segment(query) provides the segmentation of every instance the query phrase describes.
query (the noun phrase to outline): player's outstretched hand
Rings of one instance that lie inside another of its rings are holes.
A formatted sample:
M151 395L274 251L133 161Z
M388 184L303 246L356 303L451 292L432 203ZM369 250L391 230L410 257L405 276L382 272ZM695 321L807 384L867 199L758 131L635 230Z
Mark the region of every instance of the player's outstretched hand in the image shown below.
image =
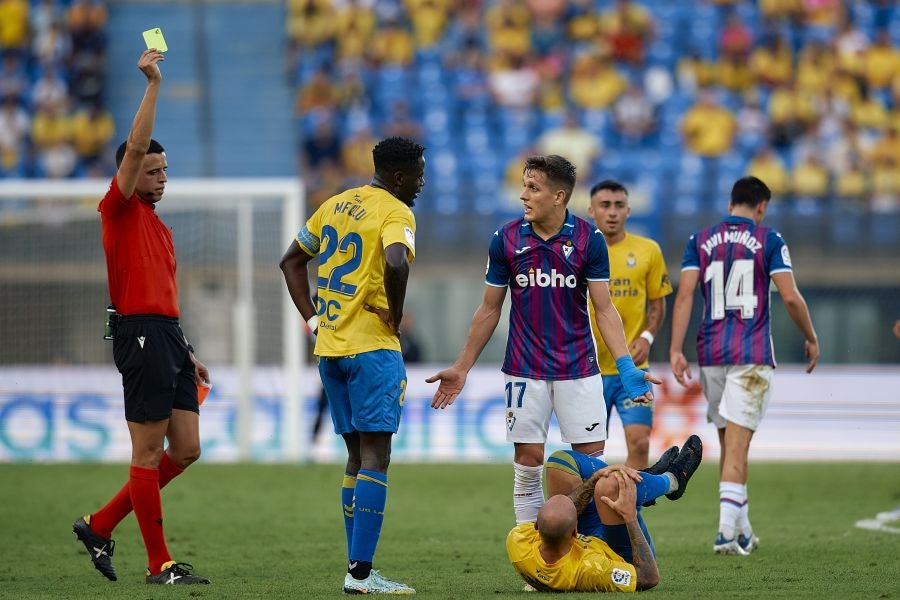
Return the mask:
M162 78L161 73L158 67L157 63L165 60L163 53L153 48L144 51L140 57L137 66L144 74L149 82L160 82Z
M806 340L804 346L805 355L809 362L806 371L807 373L811 373L815 368L820 355L820 349L817 341L812 341Z
M680 385L688 387L687 381L693 378L692 377L690 367L685 356L681 352L677 353L671 353L670 358L670 363L673 374Z
M431 405L435 409L443 409L452 404L464 386L467 378L467 374L464 370L453 367L450 367L424 380L428 383L440 382L438 389L435 393Z

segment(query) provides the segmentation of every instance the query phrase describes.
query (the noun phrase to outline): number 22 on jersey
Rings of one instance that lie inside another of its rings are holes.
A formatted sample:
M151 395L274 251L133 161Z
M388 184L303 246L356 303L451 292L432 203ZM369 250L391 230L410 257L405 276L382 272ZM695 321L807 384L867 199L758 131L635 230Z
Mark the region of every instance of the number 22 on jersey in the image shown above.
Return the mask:
M726 281L724 270L724 262L720 260L712 261L705 270L704 282L711 283L710 296L711 316L714 321L724 319L726 310L741 310L741 319L753 319L759 301L755 294L754 285L754 261L749 259L740 259L733 262Z

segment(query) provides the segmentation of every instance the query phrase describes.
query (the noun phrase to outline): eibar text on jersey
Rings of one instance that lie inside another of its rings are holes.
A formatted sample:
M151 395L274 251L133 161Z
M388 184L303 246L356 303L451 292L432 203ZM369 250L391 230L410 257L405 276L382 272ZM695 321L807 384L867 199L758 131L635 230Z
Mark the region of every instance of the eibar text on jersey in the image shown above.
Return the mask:
M745 245L754 255L762 246L762 242L755 238L750 230L732 230L730 231L721 231L716 233L703 243L702 248L707 254L707 256L711 256L713 248L723 243L735 243Z

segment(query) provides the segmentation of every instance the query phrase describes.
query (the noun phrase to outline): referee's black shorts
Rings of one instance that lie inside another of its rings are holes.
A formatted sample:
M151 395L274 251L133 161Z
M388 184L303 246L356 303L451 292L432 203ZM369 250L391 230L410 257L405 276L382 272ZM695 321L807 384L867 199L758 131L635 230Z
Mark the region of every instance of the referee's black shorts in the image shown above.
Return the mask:
M172 408L199 412L193 362L189 358L187 342L176 318L153 315L130 315L121 317L113 339L113 354L115 363L122 376L126 420L132 422L158 421L171 418Z

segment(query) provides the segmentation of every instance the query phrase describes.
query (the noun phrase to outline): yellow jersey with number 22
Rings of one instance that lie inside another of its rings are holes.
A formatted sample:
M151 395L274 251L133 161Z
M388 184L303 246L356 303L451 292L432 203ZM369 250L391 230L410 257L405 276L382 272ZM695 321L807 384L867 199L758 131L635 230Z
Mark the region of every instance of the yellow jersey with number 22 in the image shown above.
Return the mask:
M316 304L319 326L314 353L319 356L328 357L347 356L380 349L400 350L399 339L376 313L365 309L366 305L387 310L388 306L384 285L385 259L383 250L394 243L406 245L409 262L415 258L415 218L409 207L384 189L368 185L348 190L325 201L315 212L296 236L296 241L305 252L319 259Z

